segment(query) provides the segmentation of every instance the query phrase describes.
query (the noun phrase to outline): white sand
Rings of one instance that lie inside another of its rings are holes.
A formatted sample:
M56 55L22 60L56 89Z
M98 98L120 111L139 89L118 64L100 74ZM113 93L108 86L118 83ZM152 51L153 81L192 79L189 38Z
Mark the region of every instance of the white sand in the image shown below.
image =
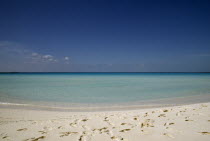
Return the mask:
M18 109L8 109L0 108L0 140L25 141L58 141L62 140L67 141L131 141L149 141L156 140L164 141L168 140L185 141L210 141L210 103L203 103L201 104L197 104L182 106L135 110L125 111L103 112L65 112L26 110Z

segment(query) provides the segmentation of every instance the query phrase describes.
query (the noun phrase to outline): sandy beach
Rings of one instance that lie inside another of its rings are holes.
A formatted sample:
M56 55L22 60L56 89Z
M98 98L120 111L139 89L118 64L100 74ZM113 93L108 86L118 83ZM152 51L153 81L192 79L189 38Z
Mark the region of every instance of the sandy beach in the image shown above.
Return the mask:
M11 141L56 141L60 140L67 141L137 141L147 141L158 140L165 141L169 140L184 141L208 141L210 138L210 103L201 103L197 104L160 108L145 109L121 111L99 112L69 112L28 110L1 108L0 111L0 140Z

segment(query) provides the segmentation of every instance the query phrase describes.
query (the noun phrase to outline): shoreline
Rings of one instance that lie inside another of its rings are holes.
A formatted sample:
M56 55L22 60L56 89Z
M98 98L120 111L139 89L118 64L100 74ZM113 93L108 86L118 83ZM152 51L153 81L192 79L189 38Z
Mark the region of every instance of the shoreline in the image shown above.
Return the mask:
M77 112L92 112L97 111L95 112L102 111L116 111L135 110L144 109L159 108L164 107L179 106L193 104L203 103L210 102L210 95L194 95L196 96L181 97L171 98L167 98L154 100L150 100L124 103L110 104L103 104L105 103L97 104L86 104L82 103L80 104L76 103L71 104L71 103L56 103L51 102L50 104L46 102L45 104L44 102L38 103L20 103L0 102L0 108L13 109L37 110L50 111L56 111Z
M42 141L61 140L65 141L69 140L80 141L121 141L119 140L128 141L137 141L141 140L145 141L160 140L166 141L175 140L179 140L194 141L198 140L207 141L210 137L210 102L206 103L201 103L186 105L144 109L117 111L78 112L52 111L19 109L0 108L0 140L16 140L33 141L37 140Z

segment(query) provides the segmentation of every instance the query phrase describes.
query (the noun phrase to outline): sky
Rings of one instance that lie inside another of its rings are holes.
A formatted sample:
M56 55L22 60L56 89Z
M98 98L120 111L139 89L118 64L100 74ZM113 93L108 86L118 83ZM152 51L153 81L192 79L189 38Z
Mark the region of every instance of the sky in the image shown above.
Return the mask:
M210 72L210 0L0 0L0 72Z

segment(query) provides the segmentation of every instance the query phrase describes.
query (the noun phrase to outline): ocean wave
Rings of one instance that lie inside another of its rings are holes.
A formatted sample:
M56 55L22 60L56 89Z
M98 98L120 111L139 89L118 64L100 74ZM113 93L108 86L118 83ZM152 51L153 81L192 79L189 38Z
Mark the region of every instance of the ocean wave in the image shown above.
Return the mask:
M26 106L30 104L26 104L14 103L2 102L0 102L0 105L17 105Z

